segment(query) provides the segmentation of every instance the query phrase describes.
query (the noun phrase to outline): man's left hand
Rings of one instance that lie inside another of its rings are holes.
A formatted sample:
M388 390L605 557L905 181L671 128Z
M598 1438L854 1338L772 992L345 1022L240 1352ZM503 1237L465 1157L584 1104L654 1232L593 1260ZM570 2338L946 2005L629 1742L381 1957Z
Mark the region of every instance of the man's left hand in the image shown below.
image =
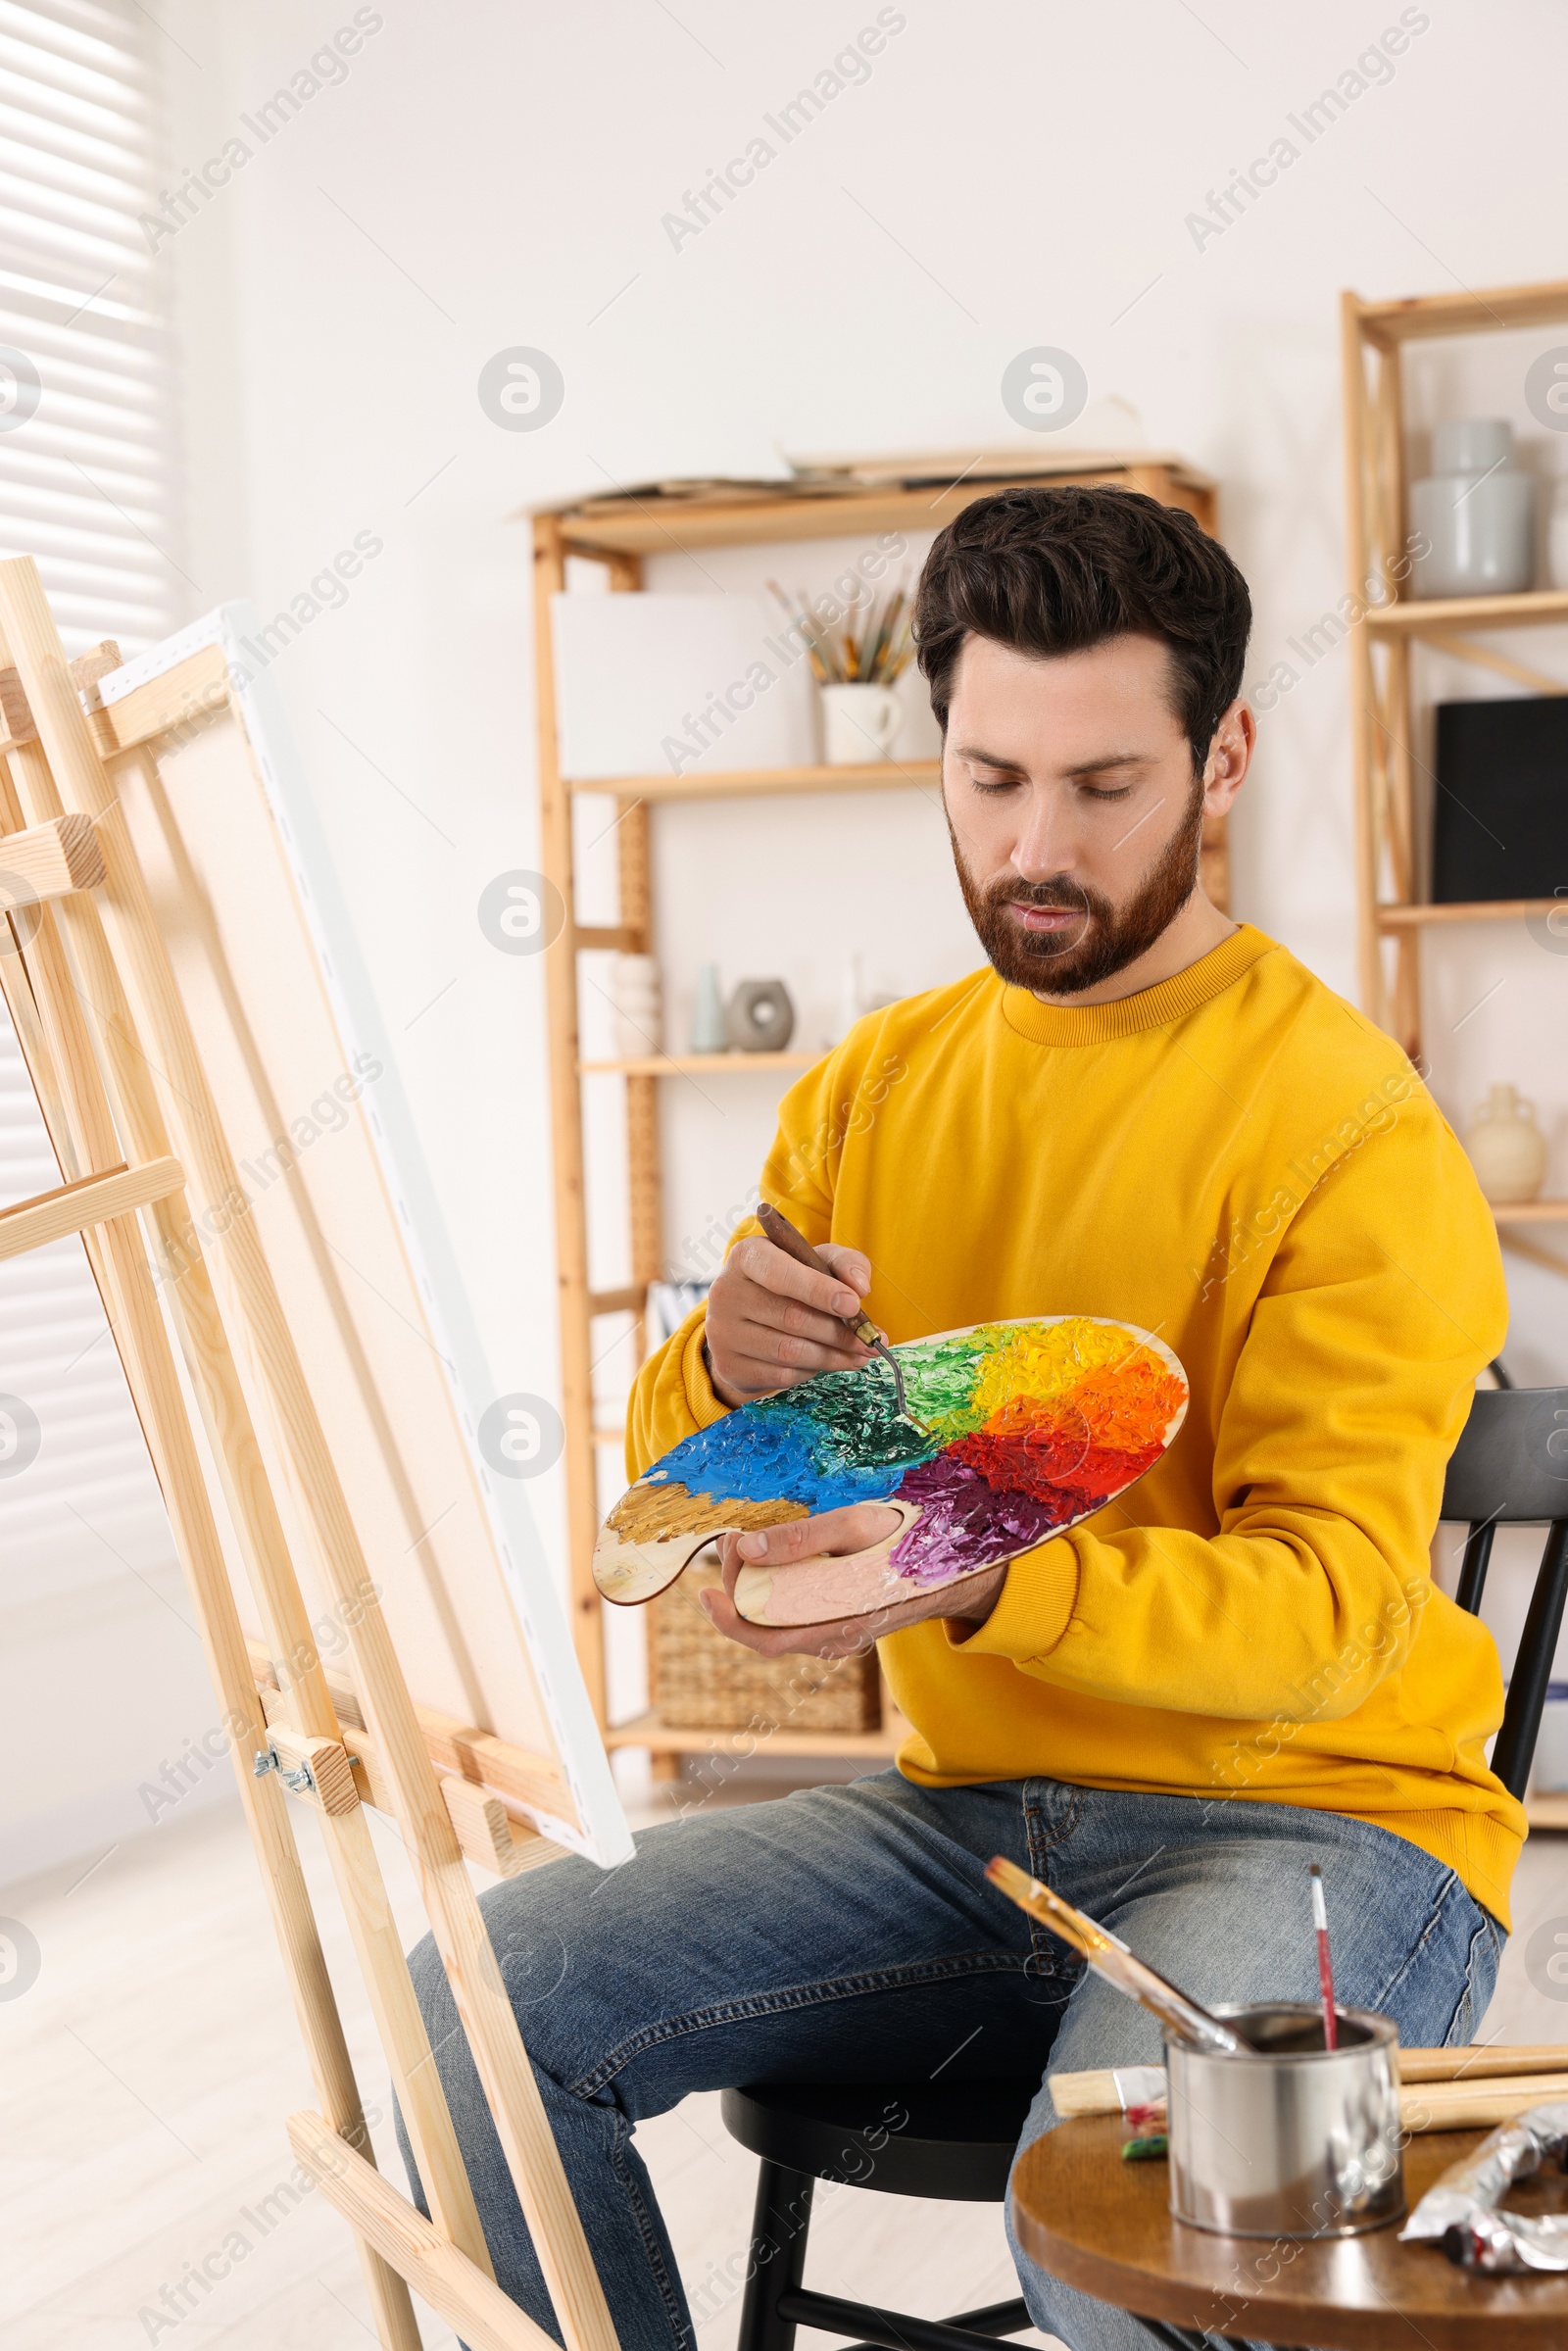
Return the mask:
M881 1637L934 1616L962 1621L972 1629L985 1621L993 1609L1008 1571L1005 1563L943 1589L916 1593L909 1599L871 1613L821 1624L779 1628L755 1625L738 1614L733 1594L742 1568L761 1565L779 1570L808 1559L852 1554L883 1543L897 1531L900 1514L883 1504L863 1503L740 1535L726 1534L721 1541L722 1590L710 1588L700 1595L706 1611L719 1632L761 1655L806 1654L826 1658L861 1653Z

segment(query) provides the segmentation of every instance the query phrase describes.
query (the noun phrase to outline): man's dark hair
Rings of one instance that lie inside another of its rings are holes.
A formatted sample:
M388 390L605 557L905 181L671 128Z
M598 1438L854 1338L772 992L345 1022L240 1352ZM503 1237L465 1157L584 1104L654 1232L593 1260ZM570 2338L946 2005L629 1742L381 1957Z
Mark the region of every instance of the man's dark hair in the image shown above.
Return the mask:
M973 632L1036 657L1068 654L1131 632L1158 637L1170 650L1175 709L1200 774L1221 716L1238 695L1252 613L1248 586L1235 563L1190 514L1137 492L1112 487L1013 487L974 501L937 537L921 573L913 612L919 665L928 683L933 710L945 734L955 672L964 638Z

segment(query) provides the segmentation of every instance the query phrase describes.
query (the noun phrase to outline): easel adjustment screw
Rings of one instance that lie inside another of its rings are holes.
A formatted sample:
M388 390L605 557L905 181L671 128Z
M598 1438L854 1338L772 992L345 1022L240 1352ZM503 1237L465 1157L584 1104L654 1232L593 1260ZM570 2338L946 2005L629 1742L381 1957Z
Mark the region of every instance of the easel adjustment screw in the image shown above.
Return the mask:
M253 1769L254 1775L259 1779L273 1771L278 1773L284 1785L298 1794L315 1793L317 1785L309 1764L303 1761L296 1769L284 1766L275 1745L270 1745L268 1749L256 1752Z

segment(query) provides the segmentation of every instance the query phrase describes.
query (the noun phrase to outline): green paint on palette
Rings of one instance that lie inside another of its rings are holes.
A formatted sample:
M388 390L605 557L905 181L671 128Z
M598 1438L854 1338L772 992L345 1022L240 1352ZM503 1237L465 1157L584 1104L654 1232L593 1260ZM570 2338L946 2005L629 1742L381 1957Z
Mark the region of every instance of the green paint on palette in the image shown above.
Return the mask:
M821 1375L807 1385L755 1402L749 1408L761 1428L795 1426L809 1445L812 1461L822 1475L906 1465L934 1453L938 1443L899 1414L892 1375L876 1360L855 1372Z
M982 1423L972 1401L979 1375L993 1344L987 1327L932 1343L901 1347L900 1351L911 1415L932 1432L939 1444L972 1433Z

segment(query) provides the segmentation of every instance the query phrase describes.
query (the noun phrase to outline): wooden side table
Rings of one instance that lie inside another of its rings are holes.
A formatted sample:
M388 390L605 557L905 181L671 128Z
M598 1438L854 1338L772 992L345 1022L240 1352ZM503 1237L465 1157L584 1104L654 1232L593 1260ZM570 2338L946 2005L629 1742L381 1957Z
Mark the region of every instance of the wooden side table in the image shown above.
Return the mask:
M1168 2177L1163 2162L1126 2163L1119 2152L1128 2131L1120 2116L1066 2122L1035 2142L1017 2164L1012 2184L1015 2228L1023 2247L1043 2271L1116 2307L1186 2329L1327 2351L1557 2351L1568 2342L1568 2274L1484 2278L1453 2267L1436 2247L1400 2244L1397 2225L1360 2237L1296 2243L1214 2235L1175 2222L1167 2210ZM1480 2141L1480 2131L1418 2134L1405 2151L1406 2190L1411 2207L1441 2173ZM1523 2184L1509 2202L1534 2213L1568 2209L1568 2180L1549 2177Z

